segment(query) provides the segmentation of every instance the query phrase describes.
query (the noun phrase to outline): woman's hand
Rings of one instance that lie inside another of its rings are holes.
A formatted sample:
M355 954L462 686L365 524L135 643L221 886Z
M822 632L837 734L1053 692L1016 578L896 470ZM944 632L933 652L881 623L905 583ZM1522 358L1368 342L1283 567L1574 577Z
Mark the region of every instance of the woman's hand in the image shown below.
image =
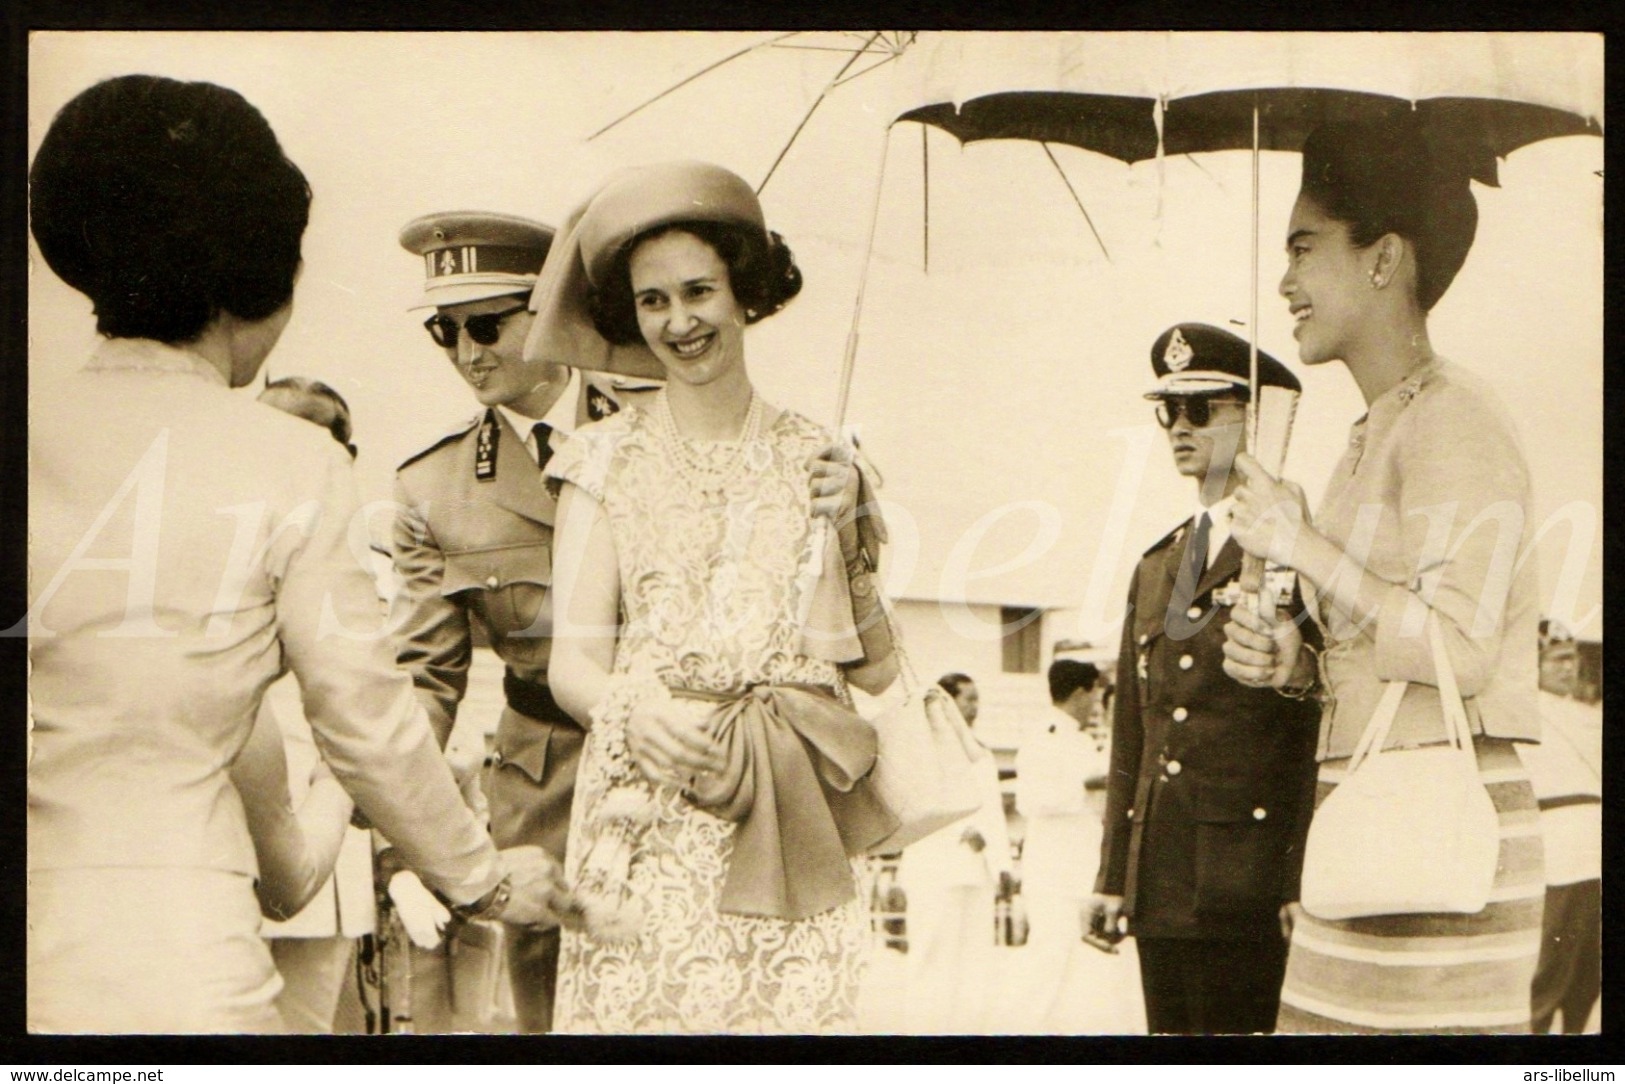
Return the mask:
M681 790L693 790L702 774L721 772L726 766L726 758L721 746L695 722L691 711L685 711L681 705L665 697L648 697L633 708L626 722L627 747L639 769L654 784L669 784Z
M1303 649L1302 633L1297 623L1282 614L1270 621L1252 612L1245 606L1239 605L1231 609L1231 618L1225 627L1223 670L1241 684L1256 687L1282 688L1290 684L1297 671Z
M1306 497L1301 487L1294 483L1275 479L1249 453L1237 454L1234 465L1244 482L1234 492L1235 499L1231 514L1231 531L1240 546L1248 553L1288 567L1296 567L1293 558L1299 535L1310 529Z
M859 491L859 473L855 463L856 450L850 443L837 441L826 446L809 465L812 472L811 489L813 515L826 517L839 526L850 525L856 508Z

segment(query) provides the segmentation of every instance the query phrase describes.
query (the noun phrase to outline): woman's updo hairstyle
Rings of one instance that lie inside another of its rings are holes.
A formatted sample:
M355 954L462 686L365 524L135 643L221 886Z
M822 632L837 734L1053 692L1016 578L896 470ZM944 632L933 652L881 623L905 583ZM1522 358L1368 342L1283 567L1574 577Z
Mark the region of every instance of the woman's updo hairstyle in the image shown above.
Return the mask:
M1408 115L1383 121L1330 123L1314 130L1304 145L1301 192L1330 217L1346 224L1352 243L1363 248L1392 232L1410 241L1415 250L1417 270L1417 300L1423 312L1430 311L1446 291L1463 264L1475 236L1478 214L1463 153L1443 148Z
M210 84L134 74L104 81L79 94L56 115L30 169L31 228L46 262L63 280L92 299L99 331L106 336L148 338L171 343L191 342L222 311L250 321L271 316L291 299L312 195L304 175L284 154L272 129L258 110L235 91Z
M738 225L712 221L683 221L666 223L638 235L617 251L601 286L589 292L588 305L594 326L606 340L619 346L643 343L631 287L629 264L631 253L642 243L674 231L689 233L709 245L727 267L731 290L744 312L746 324L753 324L783 309L800 291L804 280L791 251L777 232L761 232Z

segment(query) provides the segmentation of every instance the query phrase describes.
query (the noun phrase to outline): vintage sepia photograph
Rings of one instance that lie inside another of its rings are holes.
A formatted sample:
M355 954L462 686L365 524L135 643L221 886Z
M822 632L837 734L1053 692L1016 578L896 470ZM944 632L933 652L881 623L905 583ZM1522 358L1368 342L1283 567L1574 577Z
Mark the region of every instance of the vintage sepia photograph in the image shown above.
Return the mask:
M908 31L32 31L27 47L27 600L0 623L28 645L26 1028L33 1035L1143 1036L1599 1034L1602 1018L1604 36L1572 32Z

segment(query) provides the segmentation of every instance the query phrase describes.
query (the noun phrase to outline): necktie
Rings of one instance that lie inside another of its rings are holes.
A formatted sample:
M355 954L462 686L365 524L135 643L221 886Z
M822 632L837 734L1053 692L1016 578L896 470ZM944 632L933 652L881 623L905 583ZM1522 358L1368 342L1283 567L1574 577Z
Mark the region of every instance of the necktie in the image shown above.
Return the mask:
M545 471L553 453L549 443L549 436L553 429L547 422L537 422L533 427L532 431L536 445L539 470Z
M1186 550L1187 574L1192 591L1200 580L1206 566L1212 523L1210 515L1205 511L1199 518Z

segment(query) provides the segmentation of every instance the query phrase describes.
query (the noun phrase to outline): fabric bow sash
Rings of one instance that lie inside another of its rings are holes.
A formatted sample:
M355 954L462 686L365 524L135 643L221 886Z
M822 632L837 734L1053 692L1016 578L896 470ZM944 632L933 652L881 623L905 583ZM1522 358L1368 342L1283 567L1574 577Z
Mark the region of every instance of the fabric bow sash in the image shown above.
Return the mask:
M732 913L795 920L821 913L856 898L849 859L893 833L899 822L871 790L867 778L878 753L874 726L843 705L825 686L778 684L754 687L743 694L717 694L675 688L672 695L719 702L707 730L724 747L728 767L689 795L695 806L738 824L719 909Z

